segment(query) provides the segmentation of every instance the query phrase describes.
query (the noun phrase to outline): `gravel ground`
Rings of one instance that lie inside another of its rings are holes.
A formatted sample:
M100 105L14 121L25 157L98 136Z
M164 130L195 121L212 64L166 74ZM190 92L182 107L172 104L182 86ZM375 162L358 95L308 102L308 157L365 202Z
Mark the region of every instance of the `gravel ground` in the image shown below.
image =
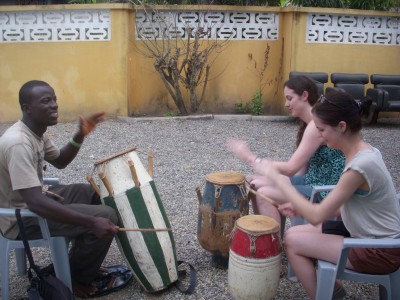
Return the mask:
M77 158L64 171L49 167L46 176L57 176L64 183L86 182L85 175L91 173L95 161L134 146L143 152L154 151L154 177L157 188L172 226L177 250L178 259L190 262L197 270L197 285L193 295L183 295L174 286L156 294L146 294L135 280L122 290L101 299L232 299L228 291L227 270L215 268L210 265L211 254L200 246L197 240L197 224L198 202L194 188L204 185L205 175L218 171L234 170L248 176L251 172L250 168L227 152L224 145L226 140L231 137L241 138L247 141L252 149L261 157L268 157L278 160L287 160L295 148L293 146L297 129L297 123L289 120L268 121L220 120L216 119L204 120L189 120L180 118L140 119L119 118L105 120L86 140ZM396 189L400 192L400 162L398 158L398 152L400 148L400 118L394 119L380 119L378 124L363 129L364 139L382 151L385 160L394 181ZM345 299L378 299L378 294L376 285L344 282L348 295ZM283 275L275 299L290 299L306 296L300 284L288 280ZM77 129L77 122L62 124L49 128L49 132L59 146L64 145ZM17 276L15 272L14 258L12 258L10 285L11 299L19 299L25 295L27 283L26 278ZM104 263L104 265L126 264L114 242ZM43 266L49 264L48 251L35 249L34 253L38 264ZM1 134L11 124L0 124ZM147 159L144 154L141 161L146 165ZM283 266L288 266L284 255L283 256Z

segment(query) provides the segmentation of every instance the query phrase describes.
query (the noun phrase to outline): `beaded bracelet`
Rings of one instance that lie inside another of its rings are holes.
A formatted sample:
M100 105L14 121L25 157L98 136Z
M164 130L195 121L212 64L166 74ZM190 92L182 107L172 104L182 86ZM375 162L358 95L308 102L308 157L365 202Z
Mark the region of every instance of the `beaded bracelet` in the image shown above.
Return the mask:
M73 136L70 140L70 144L75 147L78 148L79 148L83 145L81 143L77 143L74 139Z

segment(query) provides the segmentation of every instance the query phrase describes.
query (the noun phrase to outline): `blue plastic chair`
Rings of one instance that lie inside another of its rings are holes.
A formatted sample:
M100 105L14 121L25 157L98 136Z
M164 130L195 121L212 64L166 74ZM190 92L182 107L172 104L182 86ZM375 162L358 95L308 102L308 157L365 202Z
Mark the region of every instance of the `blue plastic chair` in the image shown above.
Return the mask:
M352 248L400 248L400 239L391 239L387 238L381 239L367 239L345 238L341 252L336 265L322 260L318 260L317 279L317 284L316 299L319 300L331 299L333 292L336 279L349 280L363 282L375 283L379 284L379 293L380 299L390 300L395 299L400 299L400 268L396 271L392 273L383 275L375 275L356 272L345 268L348 257L349 250ZM397 195L400 203L400 193Z
M68 249L68 243L65 237L51 237L46 219L43 218L32 212L27 209L21 209L21 217L37 217L41 230L43 239L29 240L30 247L45 247L50 249L51 254L56 276L61 280L72 290L72 286L69 262ZM0 233L0 257L1 293L2 299L6 300L9 299L9 255L13 249L15 252L16 262L19 276L26 274L26 258L24 246L22 240L14 240L6 238ZM0 217L15 217L15 208L0 208ZM45 180L45 184L57 184L59 183L58 179L52 178Z
M383 275L375 275L356 272L345 268L350 248L400 248L400 239L365 239L345 238L340 256L336 265L322 260L318 260L317 279L317 284L316 299L319 300L331 299L333 294L334 287L336 279L349 280L354 281L374 283L379 284L379 293L380 299L392 300L396 299L400 299L400 268L396 271L392 273Z
M46 247L50 249L51 254L56 276L66 284L70 288L72 288L67 242L64 237L51 237L48 227L46 219L45 219L26 209L21 209L21 217L37 217L38 219L43 237L43 239L29 240L30 247ZM0 234L0 253L1 291L2 299L9 299L9 256L12 250L16 250L16 259L20 264L25 263L25 251L17 252L19 250L24 250L24 246L22 240L14 240L5 238L4 236ZM0 217L11 217L15 216L15 209L8 209L0 208Z

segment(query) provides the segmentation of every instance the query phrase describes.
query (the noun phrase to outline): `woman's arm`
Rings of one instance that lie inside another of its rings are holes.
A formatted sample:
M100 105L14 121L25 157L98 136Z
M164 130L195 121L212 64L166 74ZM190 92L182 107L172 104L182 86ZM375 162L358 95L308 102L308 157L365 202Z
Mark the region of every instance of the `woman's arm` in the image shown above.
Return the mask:
M267 161L252 164L255 172L262 174L268 177L281 191L290 202L297 214L304 216L311 224L315 225L319 224L336 213L342 204L346 202L357 189L365 184L365 179L361 174L351 169L345 172L341 177L334 190L331 191L321 204L317 204L311 203L296 190L292 185L281 179L280 173L272 163Z
M308 162L312 156L322 144L323 140L313 121L311 121L307 126L301 142L299 146L288 161L274 161L272 162L281 174L288 176L292 176L300 171L304 172L306 170ZM232 139L227 142L227 147L235 156L251 165L256 161L257 156L253 153L251 151L245 142L241 140Z
M273 164L281 174L288 176L292 176L299 172L305 173L308 166L308 163L312 156L323 143L323 139L317 129L313 121L308 123L301 142L296 150L288 161L274 161Z

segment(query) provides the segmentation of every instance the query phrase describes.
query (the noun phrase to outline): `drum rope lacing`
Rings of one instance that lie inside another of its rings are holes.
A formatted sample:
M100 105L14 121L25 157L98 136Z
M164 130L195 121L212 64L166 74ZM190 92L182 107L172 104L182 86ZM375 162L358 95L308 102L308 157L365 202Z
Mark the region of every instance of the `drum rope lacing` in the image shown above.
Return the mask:
M250 253L253 255L255 255L256 251L256 241L258 237L259 236L250 236Z
M250 232L252 233L245 231L247 230L242 229L241 230L245 232L249 235L253 236L257 239L260 236L265 235L265 231L256 232L252 231ZM238 229L235 227L231 232L229 237L232 241L234 235Z
M256 253L257 248L256 246L256 242L259 237L265 235L265 231L255 232L252 231L250 235L246 230L241 229L249 236L250 245L249 246L250 253L254 256ZM229 240L233 240L233 238L235 234L238 229L237 227L234 227L229 236ZM272 242L273 241L277 238L279 243L281 242L279 238L276 237L274 233L271 238L272 238Z
M215 195L214 195L216 199L220 198L221 193L223 188L225 185L220 185L214 184L215 188ZM247 194L247 192L246 188L244 184L238 184L237 187L238 187L243 198L246 198Z
M252 235L249 235L250 247L249 245L250 251L250 253L254 256L256 252L256 241L258 238L259 237L265 234L264 232L259 232L261 233L252 233ZM235 234L238 229L235 227L231 232L229 236L229 239L232 240Z

